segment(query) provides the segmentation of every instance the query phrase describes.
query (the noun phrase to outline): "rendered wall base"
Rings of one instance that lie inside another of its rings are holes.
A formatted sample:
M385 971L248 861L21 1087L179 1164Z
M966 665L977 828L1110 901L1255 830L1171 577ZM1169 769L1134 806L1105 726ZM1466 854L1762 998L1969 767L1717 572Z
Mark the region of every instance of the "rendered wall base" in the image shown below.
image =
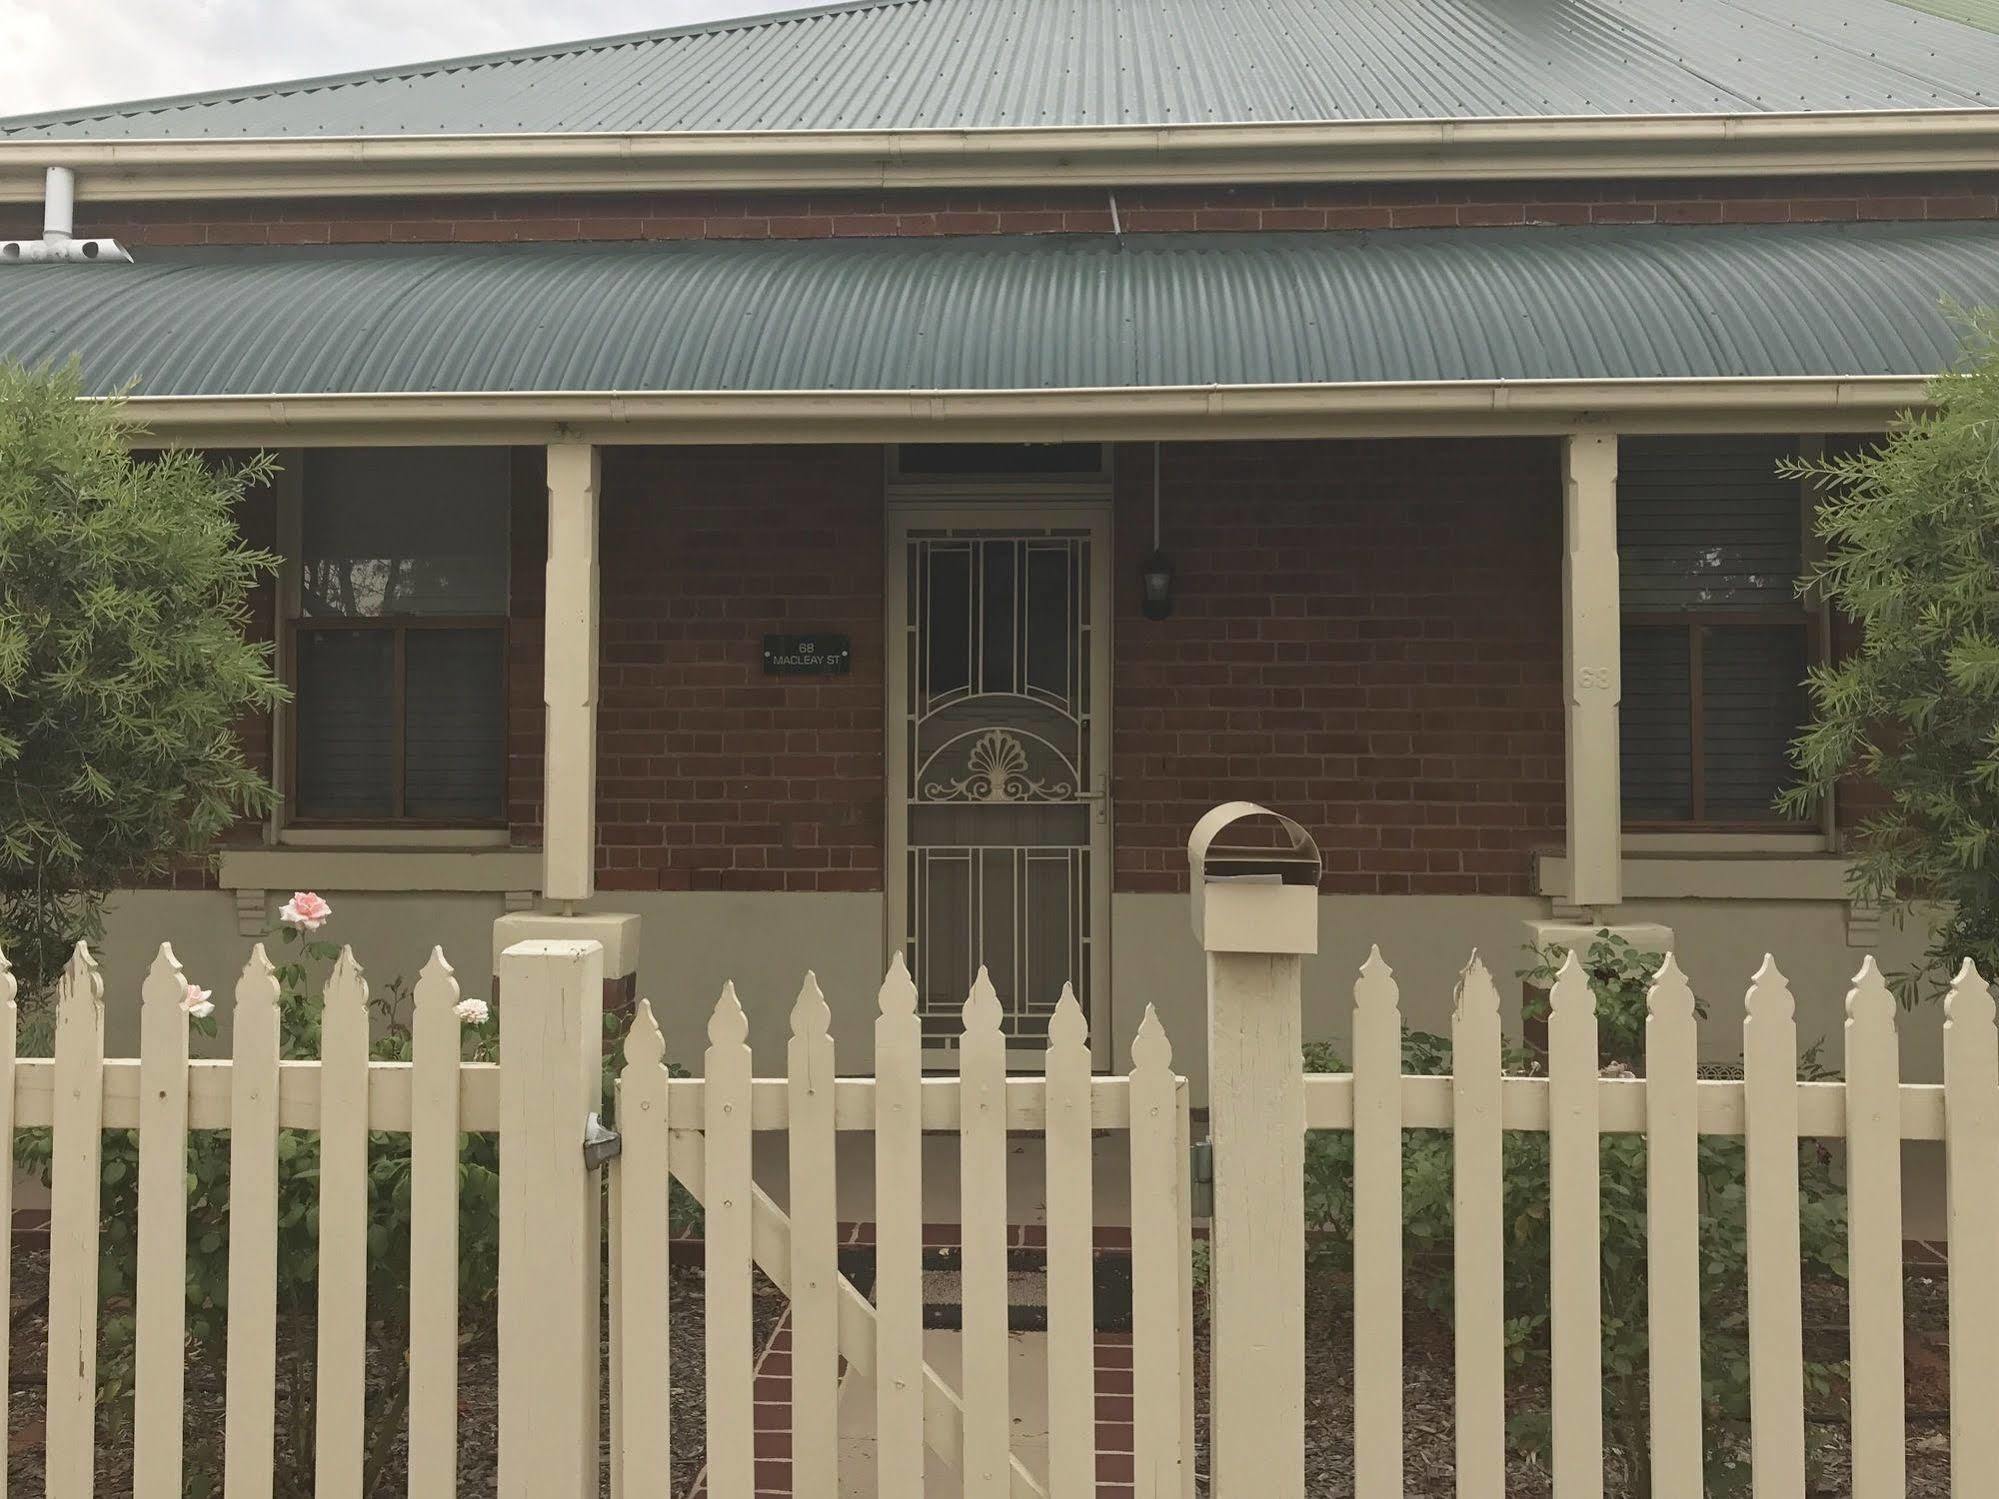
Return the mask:
M758 1071L782 1072L789 1010L806 969L814 970L832 1008L841 1070L863 1072L870 1062L876 997L886 963L882 896L850 893L621 892L605 901L636 917L643 936L635 988L653 1001L674 1059L697 1066L707 1019L724 981L733 980L747 1012ZM1304 1036L1347 1048L1353 977L1375 943L1395 972L1408 1025L1447 1033L1457 976L1475 947L1508 1001L1515 1026L1526 922L1547 918L1546 902L1533 897L1322 897L1319 955L1304 960ZM1629 902L1606 915L1618 925L1655 923L1674 930L1679 961L1711 1012L1702 1032L1704 1054L1717 1059L1739 1057L1742 996L1765 951L1773 953L1794 986L1802 1043L1824 1040L1826 1064L1839 1067L1844 996L1863 953L1846 945L1844 904L1839 902L1687 901ZM1113 983L1107 1016L1100 1007L1096 1024L1110 1027L1113 1069L1128 1068L1128 1046L1146 1004L1155 1005L1173 1043L1175 1066L1195 1080L1198 1103L1205 1075L1204 970L1183 894L1125 894L1112 901ZM227 892L131 891L112 901L104 950L108 1046L129 1056L136 1046L139 982L158 942L171 939L190 979L227 997L253 940L239 935L234 896ZM466 995L491 995L493 923L504 914L501 896L344 893L324 890L335 911L323 937L352 944L377 991L394 977L413 980L435 943L444 945ZM1914 1082L1940 1077L1940 1008L1925 1004L1902 1018L1905 1077ZM1924 933L1883 923L1876 955L1885 968L1905 967L1922 949Z

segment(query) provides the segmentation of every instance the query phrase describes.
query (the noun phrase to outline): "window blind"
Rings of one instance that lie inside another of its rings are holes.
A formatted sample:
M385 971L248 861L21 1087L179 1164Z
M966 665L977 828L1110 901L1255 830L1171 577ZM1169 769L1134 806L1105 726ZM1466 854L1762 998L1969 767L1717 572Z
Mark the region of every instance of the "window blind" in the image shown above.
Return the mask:
M1772 801L1789 781L1788 748L1804 716L1810 620L1795 591L1803 566L1803 508L1799 483L1776 472L1798 444L1790 437L1629 438L1620 443L1617 523L1622 612L1621 783L1628 822L1758 824L1776 821Z
M302 494L300 618L294 627L298 726L293 813L302 819L332 821L497 822L505 813L505 617L508 599L510 454L506 449L411 449L330 449L307 454Z

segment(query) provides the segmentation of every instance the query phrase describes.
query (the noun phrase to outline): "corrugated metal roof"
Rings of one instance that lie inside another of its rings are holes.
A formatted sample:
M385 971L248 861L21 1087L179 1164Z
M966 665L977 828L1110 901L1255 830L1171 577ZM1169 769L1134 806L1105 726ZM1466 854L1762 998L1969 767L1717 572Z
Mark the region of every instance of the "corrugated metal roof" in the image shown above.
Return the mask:
M1957 346L1939 299L1999 304L1999 224L1401 231L1378 235L1267 234L1102 236L317 251L155 251L137 266L49 266L0 271L0 355L32 363L81 356L91 391L175 395L524 391L972 390L1341 382L1929 374L1950 366Z
M1902 5L1928 14L1955 20L1999 34L1999 0L1896 0Z
M1885 0L1315 0L880 0L586 42L281 84L0 120L0 134L106 138L574 132L898 129L1993 107L1999 104L1999 37ZM1933 0L1938 12L1985 0Z

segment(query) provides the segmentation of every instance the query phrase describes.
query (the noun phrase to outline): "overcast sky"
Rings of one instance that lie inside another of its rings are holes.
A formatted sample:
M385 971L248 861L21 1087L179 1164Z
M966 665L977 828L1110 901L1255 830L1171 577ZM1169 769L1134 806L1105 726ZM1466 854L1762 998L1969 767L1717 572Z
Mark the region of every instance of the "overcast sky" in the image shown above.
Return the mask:
M803 0L538 0L0 0L0 116L324 74L682 24L722 16L785 9Z

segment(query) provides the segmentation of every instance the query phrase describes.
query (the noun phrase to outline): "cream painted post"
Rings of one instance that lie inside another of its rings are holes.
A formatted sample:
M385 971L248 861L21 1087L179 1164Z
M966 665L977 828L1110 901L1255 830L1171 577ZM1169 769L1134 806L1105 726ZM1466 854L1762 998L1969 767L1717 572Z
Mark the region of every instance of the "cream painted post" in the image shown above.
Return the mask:
M1565 554L1563 575L1567 849L1570 874L1569 903L1584 907L1614 906L1621 901L1621 821L1619 747L1619 706L1621 695L1620 599L1616 528L1618 440L1614 434L1572 434L1563 441L1563 477Z
M1292 848L1220 849L1214 841L1231 823L1275 814L1241 801L1214 808L1198 822L1188 842L1194 932L1207 954L1210 1125L1214 1183L1211 1268L1210 1487L1216 1495L1303 1499L1304 1373L1303 1071L1301 1050L1301 955L1317 951L1318 850L1299 825L1280 817Z
M597 941L526 941L501 955L499 1366L499 1499L594 1499L599 1486L597 1264L600 1228L598 1175L582 1154L587 1118L599 1105L602 1029L603 948Z
M596 719L598 664L599 594L598 535L600 460L596 446L583 443L553 443L547 447L548 537L546 576L544 687L546 765L543 896L562 908L594 894Z

